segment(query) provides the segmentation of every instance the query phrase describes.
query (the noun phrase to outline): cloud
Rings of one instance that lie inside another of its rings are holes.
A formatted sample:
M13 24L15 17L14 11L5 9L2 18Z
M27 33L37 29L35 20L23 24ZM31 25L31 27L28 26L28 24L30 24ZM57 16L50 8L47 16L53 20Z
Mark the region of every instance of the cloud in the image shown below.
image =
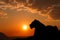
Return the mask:
M20 2L18 2L18 0L17 1L15 0L3 0L1 1L0 2L0 9L5 10L9 8L12 9L17 9L21 7L23 5L25 5ZM20 0L21 1L23 0Z
M26 3L26 0L15 0L18 2Z
M4 19L7 18L7 13L3 13L5 12L0 11L0 19Z
M29 7L33 9L38 9L36 10L41 11L41 14L45 15L43 14L47 14L48 19L51 20L49 19L53 20L51 19L58 20L60 19L60 11L59 13L60 5L60 0L29 0L28 4L26 5ZM30 6L30 4L31 4L31 5Z
M53 5L60 4L60 0L2 0L0 1L7 3L5 4L9 4L13 6L17 6L17 4L22 4L22 3L26 6L36 9L41 10L41 9L45 9Z
M58 5L54 6L52 11L50 12L50 16L55 20L60 20L60 6L56 6Z
M60 0L32 0L34 1L30 0L29 1L32 5L30 7L38 9L38 10L47 8L48 7L53 5L58 4L60 3Z
M50 0L1 0L0 2L1 6L0 4L0 10L4 10L2 11L9 9L13 10L20 11L23 9L24 9L33 13L38 13L40 15L44 16L45 15L48 19L48 14L49 16L50 14L49 19L50 17L54 19L59 19L59 17L58 16L59 16L57 13L55 16L55 14L56 13L52 13L50 12L54 9L55 11L54 7L58 5L60 5L60 0L52 0L54 1ZM57 18L56 16L56 15L57 15L58 15ZM38 4L38 5L37 6L37 4ZM56 8L56 10L57 10L57 9ZM53 14L53 15L52 16L52 14Z
M27 6L33 9L36 9L37 11L41 11L41 13L43 16L46 15L47 16L47 20L53 20L54 19L54 20L59 20L60 19L60 13L59 13L59 10L60 8L59 7L60 7L60 0L29 0L28 5ZM56 8L56 6L58 7ZM59 7L58 6L59 6ZM56 11L56 12L55 11Z

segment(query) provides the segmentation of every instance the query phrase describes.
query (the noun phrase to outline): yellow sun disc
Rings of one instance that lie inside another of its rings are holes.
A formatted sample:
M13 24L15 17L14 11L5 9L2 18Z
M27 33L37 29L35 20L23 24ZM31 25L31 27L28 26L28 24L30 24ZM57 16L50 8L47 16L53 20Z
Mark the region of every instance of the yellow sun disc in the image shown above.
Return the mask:
M27 25L23 25L23 30L27 30L27 28L28 30Z

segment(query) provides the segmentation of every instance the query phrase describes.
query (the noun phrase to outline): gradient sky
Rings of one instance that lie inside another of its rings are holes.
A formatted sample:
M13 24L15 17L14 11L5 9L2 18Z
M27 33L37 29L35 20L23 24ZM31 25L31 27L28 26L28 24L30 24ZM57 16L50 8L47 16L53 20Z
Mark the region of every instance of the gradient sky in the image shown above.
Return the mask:
M35 19L36 19L42 22L43 24L48 25L57 26L59 30L60 28L60 0L0 0L0 32L3 32L9 36L18 36L19 35L20 36L30 36L34 34L34 29L29 29L29 30L25 32L21 30L22 25L27 24L28 25ZM15 34L19 34L17 35ZM24 33L25 33L25 34L24 35Z

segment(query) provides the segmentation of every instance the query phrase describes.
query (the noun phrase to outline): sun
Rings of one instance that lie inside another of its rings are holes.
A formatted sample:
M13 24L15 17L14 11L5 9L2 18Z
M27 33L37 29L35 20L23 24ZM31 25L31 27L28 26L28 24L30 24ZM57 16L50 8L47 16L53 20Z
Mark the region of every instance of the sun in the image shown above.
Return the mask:
M22 29L25 30L29 29L28 28L28 26L27 25L23 25Z

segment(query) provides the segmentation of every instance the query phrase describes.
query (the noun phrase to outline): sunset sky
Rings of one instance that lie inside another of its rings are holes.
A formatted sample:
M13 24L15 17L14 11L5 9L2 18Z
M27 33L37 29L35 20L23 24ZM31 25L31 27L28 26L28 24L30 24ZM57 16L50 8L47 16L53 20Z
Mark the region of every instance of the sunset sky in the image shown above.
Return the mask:
M9 36L32 36L34 33L34 29L30 29L29 24L35 19L39 20L41 22L46 25L48 25L57 26L59 30L60 28L60 0L0 0L0 32L2 32ZM28 30L24 30L21 28L25 26L24 25L26 25Z

